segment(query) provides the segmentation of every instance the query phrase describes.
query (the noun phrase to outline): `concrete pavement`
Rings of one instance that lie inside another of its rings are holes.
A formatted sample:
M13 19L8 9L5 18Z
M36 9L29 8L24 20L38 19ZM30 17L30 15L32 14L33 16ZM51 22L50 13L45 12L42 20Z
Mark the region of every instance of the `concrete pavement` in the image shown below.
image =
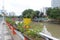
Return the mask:
M4 23L3 19L1 22L0 20L0 40L12 40L11 36L8 30L7 29L6 25L2 23Z
M0 40L21 40L21 38L17 35L13 35L9 29L6 24L2 24L5 23L3 19L0 21Z

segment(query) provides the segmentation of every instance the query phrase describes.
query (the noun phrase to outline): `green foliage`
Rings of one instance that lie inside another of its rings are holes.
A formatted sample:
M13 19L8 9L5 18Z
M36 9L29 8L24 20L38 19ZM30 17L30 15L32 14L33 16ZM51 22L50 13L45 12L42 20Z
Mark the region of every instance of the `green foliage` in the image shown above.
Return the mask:
M30 18L39 17L39 13L41 12L37 11L39 10L35 11L32 9L26 9L28 10L24 10L22 14L24 18Z
M29 10L24 10L22 14L24 16L22 17L28 18L32 18L34 15L33 16L34 12L32 9L27 9Z
M17 27L19 30L21 32L31 38L33 38L37 40L38 39L39 40L40 36L41 35L36 34L42 31L40 30L42 29L38 29L36 26L36 23L34 27L32 26L33 27L26 29L28 28L24 28L24 23L18 23ZM9 18L5 18L7 19L5 20L13 25L16 23ZM33 22L31 25L34 24Z
M11 22L11 19L7 18L6 19L7 22Z
M12 26L13 25L15 24L15 21L12 21L10 22Z
M37 36L36 32L33 30L29 30L29 29L25 32L24 33L30 37L34 37L33 38Z
M41 12L37 10L36 9L35 14L34 16L38 18L40 17L39 13Z
M23 33L26 35L28 35L28 37L33 38L36 40L37 39L41 37L38 33L40 32L40 31L32 29L29 29Z
M60 8L48 8L47 13L48 17L54 19L59 19L60 21Z
M33 29L33 26L31 28L28 28L28 29L24 28L24 24L23 23L18 23L18 28L20 32L21 32L31 38L37 38L38 39L40 37L40 35L38 35L39 32L41 32L42 29L41 27L38 29L38 26L36 27L35 25ZM35 24L36 25L36 24Z
M16 22L11 20L13 19L7 18L6 17L6 21L10 23L12 25L16 24L14 23Z
M2 17L1 13L0 16L1 17Z
M38 39L40 36L38 33L42 31L43 27L41 26L44 26L40 24L42 23L38 23L34 22L36 23L32 22L30 26L32 27L23 33L29 36L27 37L36 38Z
M23 23L18 23L18 27L19 31L23 33L25 30L23 27Z

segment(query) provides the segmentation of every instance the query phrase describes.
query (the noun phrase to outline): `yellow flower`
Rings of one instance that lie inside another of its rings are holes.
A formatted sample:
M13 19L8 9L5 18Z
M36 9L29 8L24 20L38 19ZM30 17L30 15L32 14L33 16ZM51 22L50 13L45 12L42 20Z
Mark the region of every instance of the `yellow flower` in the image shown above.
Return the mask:
M29 18L24 18L23 21L24 21L24 25L29 25L31 23L31 19Z

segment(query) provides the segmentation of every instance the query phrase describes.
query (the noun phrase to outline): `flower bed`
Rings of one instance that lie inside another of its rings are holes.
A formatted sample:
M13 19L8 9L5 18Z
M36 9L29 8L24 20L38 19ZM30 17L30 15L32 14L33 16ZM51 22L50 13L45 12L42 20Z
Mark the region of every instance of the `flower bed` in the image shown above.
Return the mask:
M28 39L33 40L41 40L43 38L39 35L37 34L42 31L42 24L41 27L37 27L41 25L35 26L37 24L34 24L34 26L32 22L28 28L28 26L24 26L23 23L19 23L18 26L19 31L23 33ZM30 27L33 26L35 27ZM33 25L31 25L31 24L32 24Z
M18 23L18 24L16 28L18 29L18 31L20 31L27 38L27 40L44 40L38 33L42 31L42 28L43 28L42 25L38 24L38 23L35 24L35 23L31 22L31 24L28 25L24 25L24 23ZM15 25L15 22L10 19L8 19L6 21L11 24L12 26ZM37 24L37 25L36 24Z

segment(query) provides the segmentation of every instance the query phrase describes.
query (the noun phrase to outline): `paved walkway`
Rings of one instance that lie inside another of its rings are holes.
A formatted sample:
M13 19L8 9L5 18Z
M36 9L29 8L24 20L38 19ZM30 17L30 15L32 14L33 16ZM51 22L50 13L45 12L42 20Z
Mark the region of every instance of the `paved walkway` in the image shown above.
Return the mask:
M4 24L2 24L6 22L2 21L4 20L0 21L0 40L20 40L22 39L18 37L20 36L14 35L12 34L8 27Z
M8 30L5 24L2 23L5 21L0 21L0 40L12 40L12 39Z
M13 35L13 34L9 28L8 29L8 30L13 40L22 40L20 36L19 38L19 35Z

